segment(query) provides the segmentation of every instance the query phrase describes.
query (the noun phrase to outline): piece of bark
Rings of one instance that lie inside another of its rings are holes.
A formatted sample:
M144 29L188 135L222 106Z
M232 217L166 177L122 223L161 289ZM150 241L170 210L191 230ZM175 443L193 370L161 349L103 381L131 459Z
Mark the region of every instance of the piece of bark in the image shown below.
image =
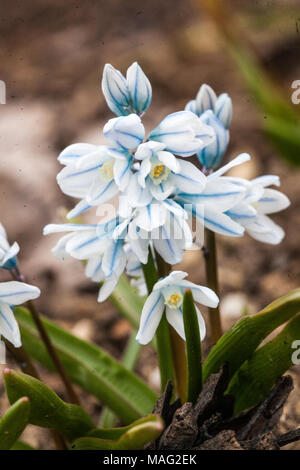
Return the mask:
M229 381L229 373L228 366L226 363L220 370L217 374L211 374L207 381L204 383L202 391L199 396L195 405L195 414L198 420L198 424L200 425L210 417L219 407L221 401L223 397Z
M192 403L187 402L180 408L175 412L173 419L170 425L164 432L161 437L159 441L158 450L182 450L191 449L191 448L197 437L198 431L198 427L196 418L194 413L194 409Z
M246 450L279 450L280 448L277 442L277 438L276 437L272 431L270 431L263 435L261 435L251 440L241 442L242 447Z
M237 436L240 441L250 440L258 435L273 429L277 424L281 416L283 407L293 387L293 382L291 376L284 376L279 378L273 388L254 410L253 414L246 425L237 431Z
M218 434L214 437L206 441L199 446L193 448L192 450L244 450L240 444L237 439L234 431L230 430L224 430Z
M294 442L300 440L300 428L297 429L289 432L288 432L282 435L277 438L277 442L280 448L286 445Z

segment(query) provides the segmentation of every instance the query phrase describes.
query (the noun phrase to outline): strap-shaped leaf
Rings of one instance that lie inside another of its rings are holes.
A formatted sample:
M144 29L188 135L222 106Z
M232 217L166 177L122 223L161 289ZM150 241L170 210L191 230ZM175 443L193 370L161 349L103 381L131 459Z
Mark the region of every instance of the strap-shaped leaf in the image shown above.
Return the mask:
M257 348L262 341L275 329L289 320L300 311L300 288L299 288L273 302L260 312L251 316L244 317L237 322L218 342L212 349L205 362L203 368L203 379L205 382L211 374L218 372L221 366L227 361L231 377L242 364Z
M150 413L154 406L157 396L147 385L134 374L97 346L76 337L48 320L43 319L44 325L71 380L96 397L118 415L124 424L128 424L137 419ZM28 353L36 360L49 369L53 371L53 364L41 340L29 313L25 308L16 308L15 314L20 326L23 344Z
M134 288L130 284L126 277L123 274L119 279L118 284L113 293L111 294L110 299L117 308L120 313L128 320L135 329L139 329L139 320L140 316L145 300L145 298L139 296Z
M102 439L117 440L124 434L133 428L140 425L147 423L156 423L157 421L158 415L152 414L139 419L127 426L111 428L97 428L93 429L89 432L87 437L94 437Z
M71 447L75 450L142 450L146 444L158 438L164 428L164 424L160 416L156 416L156 417L135 426L130 429L126 432L117 440L102 439L94 437L86 437L77 439Z
M27 425L29 421L30 403L28 398L23 396L11 406L1 418L0 421L0 450L9 450L15 443L20 436Z
M293 318L282 331L276 337L254 352L251 358L247 360L235 374L230 383L227 392L235 397L235 414L236 414L259 403L269 391L275 383L277 378L283 374L293 365L292 358L293 352L292 343L296 340L300 338L300 314Z
M198 319L191 290L187 289L184 296L183 307L183 312L184 328L186 339L187 367L187 401L195 404L202 387L202 367L201 363L202 359L201 343Z
M78 437L86 435L93 427L93 423L90 417L80 406L66 403L58 397L56 393L40 381L26 374L7 369L3 373L7 392L10 403L14 403L21 397L28 396L31 404L28 418L30 423L39 426L51 429L57 429L71 441Z

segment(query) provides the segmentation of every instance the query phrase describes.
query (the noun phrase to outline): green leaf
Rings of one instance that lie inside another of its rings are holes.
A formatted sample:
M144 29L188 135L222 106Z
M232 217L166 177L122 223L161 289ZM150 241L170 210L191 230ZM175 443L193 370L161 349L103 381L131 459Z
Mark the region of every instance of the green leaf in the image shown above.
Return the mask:
M141 348L141 345L135 340L136 334L135 330L131 335L128 342L123 356L121 362L127 370L133 370L135 366L138 359ZM117 420L116 416L109 408L105 408L102 413L99 425L105 428L111 428L116 424Z
M119 280L118 284L113 293L111 294L110 299L116 307L120 313L122 315L128 320L135 329L139 329L139 322L140 316L145 300L145 298L138 295L136 291L130 284L124 275L122 275Z
M202 360L201 343L198 319L191 290L187 289L184 296L183 305L183 312L184 328L186 339L187 365L187 402L195 403L202 388Z
M142 424L147 423L156 423L158 415L152 414L135 421L127 426L111 428L97 428L93 429L89 432L87 437L94 437L102 439L116 440L120 438L124 434L133 428Z
M296 340L300 338L300 314L291 320L287 325L276 337L254 352L254 353L241 367L234 375L229 385L227 392L235 397L235 406L234 413L236 414L259 403L274 385L277 378L284 374L292 365L292 353L293 355L292 343Z
M79 385L88 392L98 398L104 405L109 407L114 413L118 415L124 424L128 424L137 419L150 413L157 399L157 395L141 380L99 347L78 338L48 320L43 318L44 325L71 380ZM15 314L20 326L23 344L27 352L36 360L49 369L53 371L53 365L39 335L28 311L23 308L16 308Z
M27 425L29 421L30 404L29 399L25 396L24 396L11 406L1 418L0 421L0 450L9 450L21 435Z
M78 437L86 435L93 427L93 422L89 416L80 406L66 403L57 396L56 393L40 381L26 374L7 369L3 372L7 393L10 403L14 403L22 397L28 396L30 403L29 423L51 429L57 429L71 441Z
M221 366L227 362L229 366L230 375L232 376L245 360L249 358L263 340L275 329L289 320L300 311L300 290L299 288L273 302L260 312L254 315L245 317L241 319L225 334L211 350L203 366L203 382L212 374L218 372Z
M144 422L136 425L121 435L121 437L117 440L102 439L94 437L86 437L78 439L73 443L72 448L75 450L142 450L147 443L157 439L164 429L164 425L160 416L152 416L150 420L144 420Z

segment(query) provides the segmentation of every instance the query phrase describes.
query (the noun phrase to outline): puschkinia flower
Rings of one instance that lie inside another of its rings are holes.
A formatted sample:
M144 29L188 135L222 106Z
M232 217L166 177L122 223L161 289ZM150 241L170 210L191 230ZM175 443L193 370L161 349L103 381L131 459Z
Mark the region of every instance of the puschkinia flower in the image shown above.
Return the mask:
M214 91L210 86L203 84L200 89L195 100L190 101L187 105L185 109L194 113L199 116L201 121L213 128L216 137L213 142L198 152L197 155L203 166L209 169L219 167L229 142L229 134L228 129L230 125L232 117L232 102L229 96L225 92L217 97Z
M167 320L180 336L185 339L182 308L184 294L187 289L191 289L195 302L199 303L206 306L214 308L218 305L219 300L216 294L209 288L197 285L184 279L188 274L181 271L173 271L166 277L160 280L154 285L153 290L145 302L142 312L139 330L136 337L137 341L141 344L148 344L153 338L165 310ZM200 334L202 341L206 333L205 322L198 308L196 307L199 325Z
M150 141L143 144L139 145L135 154L135 158L141 161L140 169L138 172L138 182L143 188L147 187L155 199L161 200L166 199L172 193L178 191L190 193L198 193L205 185L205 177L201 171L191 163L177 158L171 153L164 150L165 144L153 141Z
M227 215L243 226L249 235L255 239L262 242L275 245L280 243L284 237L285 233L281 227L272 221L269 215L285 209L291 204L286 195L277 190L268 188L271 185L280 186L279 176L273 175L266 175L254 179L250 182L240 178L230 178L231 182L238 187L243 186L246 190L244 196L237 204L227 211Z
M121 116L133 113L142 114L149 108L152 96L152 90L151 85L148 79L136 61L128 68L126 78L110 64L105 64L102 81L102 90L108 106L115 115Z
M6 232L2 224L0 222L0 268L7 270L11 270L16 268L18 263L17 264L17 259L16 255L18 254L19 250L19 246L17 242L14 242L11 246L8 242Z
M13 312L13 307L24 303L29 300L35 299L40 296L40 290L36 287L21 282L13 281L5 282L0 283L0 338L3 337L13 344L16 348L21 346L21 341L19 328ZM0 363L5 363L5 349L3 343L0 341Z

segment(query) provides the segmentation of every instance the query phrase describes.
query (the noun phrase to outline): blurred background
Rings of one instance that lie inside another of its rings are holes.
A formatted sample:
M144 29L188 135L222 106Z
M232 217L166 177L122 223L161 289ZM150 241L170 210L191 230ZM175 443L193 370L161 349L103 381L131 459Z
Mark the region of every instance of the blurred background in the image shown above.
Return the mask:
M152 105L144 118L148 130L168 113L181 110L190 99L194 98L201 84L208 83L218 93L227 92L232 97L234 113L227 161L242 152L249 152L253 158L250 162L233 170L231 174L251 179L265 173L278 174L281 179L281 189L291 200L291 208L273 217L287 232L281 245L274 247L257 242L246 235L241 239L219 238L218 248L223 321L226 330L236 321L244 310L253 313L299 285L299 262L300 190L299 177L300 139L299 124L300 106L292 103L292 82L300 78L300 0L229 0L225 2L206 0L160 0L132 1L76 0L11 1L9 5L2 0L0 4L0 44L1 78L7 85L6 105L0 105L0 220L5 225L11 241L17 240L21 247L20 262L28 281L40 287L43 293L38 302L42 313L79 336L102 346L116 357L120 356L131 329L130 325L119 316L109 300L100 306L96 301L97 286L86 279L80 262L55 260L50 251L56 240L54 236L43 238L42 227L51 222L61 222L66 211L75 202L61 193L55 179L60 167L56 157L65 146L77 142L103 143L102 126L112 116L101 93L100 81L104 64L108 62L124 73L131 63L137 60L151 81L153 92ZM136 369L155 389L158 385L158 373L154 356L150 349L145 348ZM300 407L297 397L299 381L295 367L296 391L291 396L282 420L282 429L292 429L299 425ZM204 283L204 267L200 252L187 252L182 267L188 271L193 282ZM29 428L26 440L34 445L48 446L45 435L35 428ZM62 390L54 375L41 371L47 383L63 396ZM85 406L92 412L99 415L100 406L90 397ZM0 386L0 413L7 405L2 380ZM7 280L5 273L1 273L0 281Z

